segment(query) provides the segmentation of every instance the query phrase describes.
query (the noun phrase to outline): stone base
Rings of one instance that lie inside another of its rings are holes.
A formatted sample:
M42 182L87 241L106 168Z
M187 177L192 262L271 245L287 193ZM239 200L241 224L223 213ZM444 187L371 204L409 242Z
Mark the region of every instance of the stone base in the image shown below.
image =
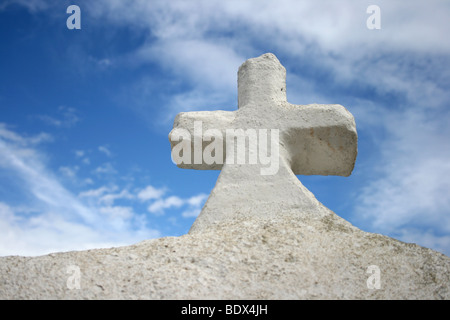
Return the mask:
M170 237L144 241L132 246L75 252L60 253L37 257L0 257L0 299L450 299L450 258L438 252L415 245L404 243L382 235L363 232L332 213L327 217L296 220L286 216L270 220L252 220L232 221L213 226L209 230L177 237ZM372 274L366 271L372 264L380 268L380 289L368 289L367 280ZM80 271L80 289L68 289L75 283L70 281L74 275L69 266L78 266Z

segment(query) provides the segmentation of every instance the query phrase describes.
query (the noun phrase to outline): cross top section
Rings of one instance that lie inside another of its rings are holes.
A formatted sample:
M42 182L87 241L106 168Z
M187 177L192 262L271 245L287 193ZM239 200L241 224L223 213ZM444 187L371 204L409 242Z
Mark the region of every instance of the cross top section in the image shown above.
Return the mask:
M257 106L263 104L286 101L286 70L273 53L267 53L259 57L250 59L241 65L238 71L238 109L248 105Z

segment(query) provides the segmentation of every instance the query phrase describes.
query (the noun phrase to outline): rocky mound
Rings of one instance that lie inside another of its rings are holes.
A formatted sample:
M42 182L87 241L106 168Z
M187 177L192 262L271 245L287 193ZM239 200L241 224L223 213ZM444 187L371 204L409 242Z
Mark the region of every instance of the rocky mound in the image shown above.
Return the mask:
M404 243L382 235L363 232L334 214L325 217L295 220L285 216L269 220L236 220L225 222L204 231L177 237L170 237L144 241L132 246L75 252L58 253L37 257L0 257L0 299L450 299L450 258L438 252L415 245Z

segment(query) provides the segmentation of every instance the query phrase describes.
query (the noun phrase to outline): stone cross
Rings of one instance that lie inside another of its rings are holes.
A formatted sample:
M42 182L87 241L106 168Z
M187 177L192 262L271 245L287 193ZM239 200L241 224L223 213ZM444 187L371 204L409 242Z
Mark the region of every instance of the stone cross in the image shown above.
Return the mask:
M301 184L296 175L332 175L349 176L353 170L357 152L357 135L354 117L342 105L293 105L287 102L286 93L286 70L272 53L268 53L259 57L248 60L241 65L238 72L238 111L209 111L181 113L176 116L173 129L169 135L172 148L172 155L185 160L177 163L178 167L205 170L221 170L218 180L202 210L191 228L190 233L204 230L213 225L224 223L231 219L272 219L282 215L289 215L295 217L309 216L322 217L331 212L317 200L312 193ZM239 149L239 140L244 135L245 149ZM252 141L257 143L251 147ZM230 133L235 135L230 138Z

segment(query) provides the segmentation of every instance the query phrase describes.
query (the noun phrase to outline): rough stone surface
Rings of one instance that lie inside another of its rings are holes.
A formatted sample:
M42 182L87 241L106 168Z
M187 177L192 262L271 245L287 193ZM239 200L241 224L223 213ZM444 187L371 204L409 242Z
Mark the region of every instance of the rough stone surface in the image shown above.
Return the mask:
M179 237L171 237L145 241L132 246L76 252L59 253L38 257L0 257L0 299L450 299L450 258L432 250L415 245L404 243L382 235L363 232L330 212L327 217L291 220L282 217L266 220L234 220L225 222L219 227ZM381 289L367 289L367 268L373 264L380 268ZM67 282L70 276L67 271L72 264L80 268L80 289L68 289Z

